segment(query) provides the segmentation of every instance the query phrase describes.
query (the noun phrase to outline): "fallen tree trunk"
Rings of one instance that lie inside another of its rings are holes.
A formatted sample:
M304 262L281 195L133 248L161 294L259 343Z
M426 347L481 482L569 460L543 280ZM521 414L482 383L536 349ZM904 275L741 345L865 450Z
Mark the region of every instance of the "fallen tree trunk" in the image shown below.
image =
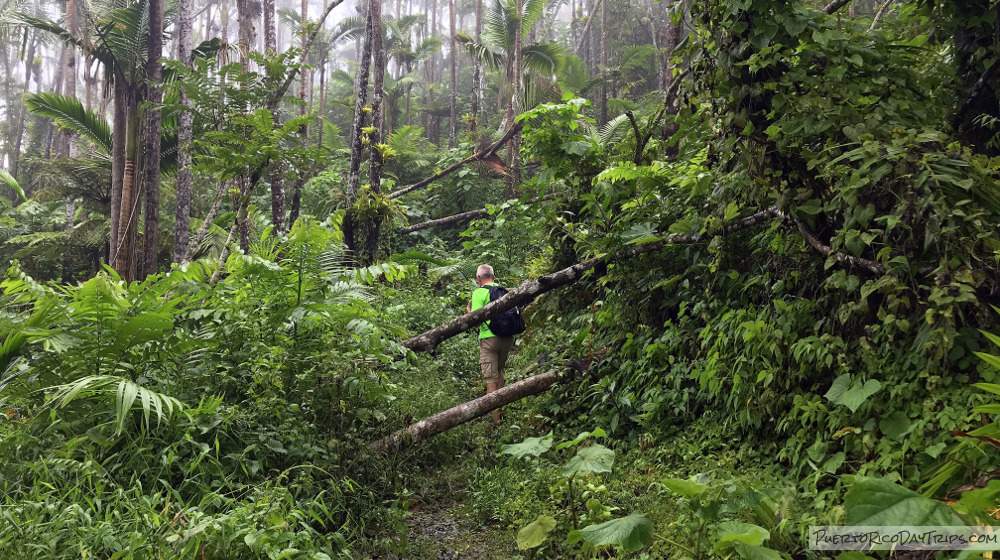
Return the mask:
M464 221L489 216L489 210L485 208L474 210L423 222L402 228L399 233L406 234L433 227L443 227L452 225ZM555 197L557 195L549 194L544 196L529 200L524 204L530 204Z
M469 163L474 161L485 160L495 155L499 149L514 137L524 127L523 123L517 123L507 130L501 138L483 150L472 155L436 173L430 177L412 185L402 188L387 195L387 199L394 199L429 185L435 181L448 175Z
M422 441L526 397L544 392L554 384L565 378L552 370L517 382L491 393L439 413L397 431L392 434L370 444L372 450L378 452L396 452L408 446Z
M443 227L453 225L465 221L488 216L488 210L484 208L482 209L474 210L423 222L402 228L400 231L403 235L434 227Z
M524 282L505 296L478 309L403 342L402 346L417 352L433 353L440 343L484 322L493 316L514 307L526 305L544 293L576 282L586 273L601 263L618 261L656 250L668 244L689 244L698 242L705 237L699 234L670 235L661 240L620 250L603 257L597 257L544 276ZM759 224L776 215L778 211L775 206L727 224L718 235L723 235Z

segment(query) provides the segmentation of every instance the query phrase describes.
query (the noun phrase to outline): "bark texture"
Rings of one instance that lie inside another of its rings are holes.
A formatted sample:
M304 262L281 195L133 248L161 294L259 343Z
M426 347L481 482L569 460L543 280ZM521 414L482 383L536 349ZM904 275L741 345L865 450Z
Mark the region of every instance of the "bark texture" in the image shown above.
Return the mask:
M157 106L162 103L162 66L159 61L162 55L163 19L163 0L149 0L149 32L147 42L147 60L146 64L147 86L147 101L151 106L145 110L146 122L144 141L144 155L145 218L144 225L142 277L156 273L157 269L160 189L160 169L162 116Z
M479 113L479 103L482 75L482 63L479 57L474 57L473 79L471 99L471 112L472 118L470 124L470 131L474 133L477 128ZM481 44L482 26L482 0L476 0L475 7L475 21L474 40L477 44Z
M449 149L454 148L457 128L457 74L456 23L455 0L449 0L449 16L450 50L449 54L450 62L450 112L449 135L449 141L448 145Z
M371 111L373 132L370 137L370 156L369 179L372 195L377 197L381 195L381 182L383 162L382 154L379 148L382 139L383 121L384 76L386 67L386 56L384 48L381 4L381 0L372 0L370 8L370 28L372 43L373 71L373 87ZM370 263L375 261L378 249L381 226L381 217L377 215L372 218L366 238L366 258Z
M178 138L178 172L176 190L175 226L173 260L176 264L184 262L189 243L191 191L192 185L192 162L191 145L193 125L193 116L190 112L191 102L182 89L179 95L179 102L183 108L178 120L179 127ZM179 0L178 9L178 51L180 61L188 67L192 67L192 0Z
M387 453L397 452L411 445L415 444L526 397L532 396L546 391L554 384L562 380L563 376L555 371L550 371L517 382L491 393L449 409L402 429L371 444L372 451Z
M283 166L281 162L276 162L270 174L272 222L274 226L274 234L280 236L286 231L285 214L285 196L283 172ZM265 51L268 56L274 56L277 51L275 0L263 0L263 22L265 30ZM269 109L272 114L274 126L280 127L279 104L277 99L272 99L269 104Z

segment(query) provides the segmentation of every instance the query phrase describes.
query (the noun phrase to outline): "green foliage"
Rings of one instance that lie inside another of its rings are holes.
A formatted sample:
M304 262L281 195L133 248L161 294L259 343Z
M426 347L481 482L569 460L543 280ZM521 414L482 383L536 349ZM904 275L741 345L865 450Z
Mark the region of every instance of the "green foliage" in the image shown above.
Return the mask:
M33 114L52 119L56 125L81 135L88 139L101 148L105 155L110 155L112 151L111 128L107 121L99 117L96 112L87 110L79 99L50 93L40 92L31 95L25 98L25 105Z
M198 261L126 286L110 269L76 287L56 287L37 282L13 266L0 286L5 307L0 352L6 372L0 396L8 413L0 429L0 447L7 458L0 473L6 512L4 551L45 550L48 557L78 557L81 551L107 556L129 548L134 557L186 556L198 551L307 558L331 557L348 550L348 542L384 514L381 504L391 502L392 486L358 487L354 479L376 480L380 475L377 467L363 459L346 468L339 458L363 448L379 432L390 397L379 363L390 362L399 330L379 324L367 288L354 281L361 273L343 269L334 232L303 219L281 241L265 233L248 254L234 253L227 264L229 275L211 287L211 264Z
M601 522L614 508L605 507L596 497L589 497L585 503L588 514L582 516L583 526L576 512L579 506L574 497L575 480L586 479L589 475L611 473L615 455L613 451L599 444L581 447L561 468L562 476L551 488L552 497L556 499L565 490L569 509L564 522L569 521L569 531L565 545L569 549L582 542L584 553L591 554L604 549L616 548L629 552L635 552L647 546L653 538L653 527L651 521L642 513L633 513L628 516ZM583 432L574 439L563 442L552 448L553 439L551 434L541 438L527 438L521 443L502 446L501 453L520 459L528 458L537 459L547 453L558 456L560 451L578 446L590 437L606 437L606 433L599 428L591 432ZM556 518L549 515L539 515L537 519L519 530L516 541L520 550L537 548L548 541L549 535L559 524ZM561 549L553 543L555 553ZM587 498L588 492L584 491L582 498ZM557 513L562 518L563 512Z

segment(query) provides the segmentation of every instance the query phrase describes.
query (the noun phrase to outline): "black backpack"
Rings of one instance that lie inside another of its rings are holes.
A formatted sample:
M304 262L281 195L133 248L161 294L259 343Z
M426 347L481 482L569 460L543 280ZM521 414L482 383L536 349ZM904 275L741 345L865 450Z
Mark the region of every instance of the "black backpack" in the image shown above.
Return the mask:
M495 336L508 337L522 333L526 330L525 323L518 307L514 307L495 316L485 324ZM507 295L508 290L502 286L498 285L485 286L489 290L491 303Z

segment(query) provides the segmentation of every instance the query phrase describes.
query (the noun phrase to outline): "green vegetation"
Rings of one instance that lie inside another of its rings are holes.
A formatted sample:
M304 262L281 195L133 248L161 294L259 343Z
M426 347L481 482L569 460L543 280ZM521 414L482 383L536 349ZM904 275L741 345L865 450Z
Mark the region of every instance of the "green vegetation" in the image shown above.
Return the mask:
M360 3L357 17L330 4L291 7L220 0L70 2L4 9L3 148L0 212L0 480L0 557L71 559L587 558L862 559L885 553L808 550L809 526L1000 525L1000 45L996 2L727 0L440 3ZM550 389L505 403L498 425L487 414L387 454L372 449L382 437L483 395L475 328L428 342L420 335L463 316L483 262L521 303L528 326L507 363L508 384L552 371L560 375Z

